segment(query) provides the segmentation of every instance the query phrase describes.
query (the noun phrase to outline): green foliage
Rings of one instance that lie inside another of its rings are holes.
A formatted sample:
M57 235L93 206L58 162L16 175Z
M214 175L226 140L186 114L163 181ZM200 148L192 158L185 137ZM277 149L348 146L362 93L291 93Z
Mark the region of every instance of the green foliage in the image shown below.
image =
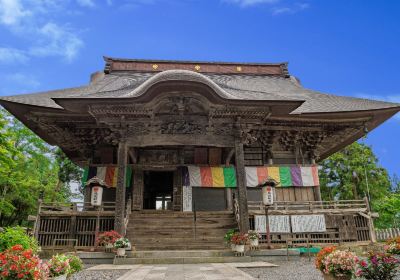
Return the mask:
M72 255L68 255L70 268L69 275L71 275L82 270L84 266L82 261L78 256Z
M322 198L326 200L341 199L341 200L360 199L368 195L368 188L372 203L376 202L389 194L391 187L391 182L386 170L378 165L378 160L369 146L355 142L342 150L332 155L321 163L320 177Z
M18 244L22 246L25 250L30 248L35 255L39 250L39 245L36 239L32 237L27 235L24 228L20 227L8 227L10 228L6 228L3 232L0 232L0 252L2 252L6 250L11 248L13 246Z
M58 201L62 202L68 200L72 196L68 185L71 181L79 179L81 172L78 167L71 163L59 149L50 146L21 123L0 107L0 226L22 225L26 222L28 214L36 214L39 197L46 201Z
M364 144L355 142L342 150L332 155L321 163L320 175L321 191L323 200L331 200L338 199L342 200L361 199L369 194L372 210L379 213L380 217L375 220L375 225L379 228L383 228L396 227L400 226L400 180L395 175L391 180L386 170L379 166L377 158L370 147Z
M375 226L379 228L400 228L400 193L395 193L381 199L379 202L374 204L374 210L380 214L379 218L375 220Z

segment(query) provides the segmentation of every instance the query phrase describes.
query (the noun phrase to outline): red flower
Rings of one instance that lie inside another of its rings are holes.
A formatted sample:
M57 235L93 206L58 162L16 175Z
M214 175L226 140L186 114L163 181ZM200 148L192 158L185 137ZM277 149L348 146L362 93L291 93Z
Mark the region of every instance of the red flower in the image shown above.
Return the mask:
M11 249L14 251L19 251L23 250L23 249L22 245L16 244L18 245L14 245Z
M2 272L1 275L7 277L9 274L10 273L6 270Z
M17 277L20 279L21 279L25 276L24 275L23 273L19 273L18 275L17 273Z

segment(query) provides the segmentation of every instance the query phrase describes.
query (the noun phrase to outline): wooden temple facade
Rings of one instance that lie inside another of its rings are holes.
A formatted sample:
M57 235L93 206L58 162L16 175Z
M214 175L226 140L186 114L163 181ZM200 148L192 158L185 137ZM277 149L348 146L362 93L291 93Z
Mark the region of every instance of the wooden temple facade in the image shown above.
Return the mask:
M69 158L85 169L85 183L91 179L104 187L102 207L90 207L92 184L86 184L85 201L82 205L41 205L35 232L44 247L53 245L56 239L76 239L79 247L94 246L96 233L113 229L128 236L139 248L152 249L151 244L173 244L175 238L192 245L183 248L205 248L220 245L225 230L235 227L244 232L254 227L255 216L265 214L259 185L268 178L273 178L280 183L275 191L275 201L269 210L269 215L297 215L320 214L325 216L327 232L313 234L314 242L355 241L371 240L372 223L367 201L347 201L321 202L317 162L357 140L400 110L399 104L330 95L306 89L288 72L287 63L232 63L119 59L106 57L104 71L94 73L88 86L0 98L0 104L46 141L61 148ZM278 243L285 238L282 234L273 234L272 241Z

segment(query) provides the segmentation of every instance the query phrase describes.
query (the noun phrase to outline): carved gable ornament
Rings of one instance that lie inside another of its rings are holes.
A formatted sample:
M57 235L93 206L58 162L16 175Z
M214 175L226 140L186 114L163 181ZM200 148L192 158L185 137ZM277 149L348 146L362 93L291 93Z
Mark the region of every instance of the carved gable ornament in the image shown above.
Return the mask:
M161 115L208 115L208 109L206 108L209 104L204 101L196 97L182 96L168 96L170 97L165 97L158 101L155 109L155 113Z

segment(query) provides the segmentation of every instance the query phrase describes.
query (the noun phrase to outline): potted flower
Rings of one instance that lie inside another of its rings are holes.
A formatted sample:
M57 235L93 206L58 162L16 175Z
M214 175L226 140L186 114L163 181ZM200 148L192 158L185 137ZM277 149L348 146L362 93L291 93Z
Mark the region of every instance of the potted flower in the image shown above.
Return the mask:
M52 257L48 263L49 267L50 274L49 275L52 279L59 280L66 280L68 275L71 274L70 259L67 255L61 254L57 254Z
M243 233L234 233L231 239L231 243L235 245L235 251L239 253L243 253L245 248L245 244L247 243L248 239L248 235Z
M343 280L351 280L352 276L356 274L356 268L359 260L357 256L353 253L349 251L339 250L333 250L332 253L328 254L322 259L323 275L325 280L332 280L336 279Z
M250 242L250 246L257 247L259 244L259 240L261 237L261 236L257 231L249 230L248 234L248 238Z
M231 240L232 236L238 231L235 229L232 229L228 230L224 237L225 242L229 245L230 244L231 246L231 248L234 252L235 248L235 244L231 243Z
M117 250L117 255L119 256L123 256L125 255L126 247L127 249L130 245L130 243L128 239L122 237L115 241L114 246Z
M315 266L318 270L323 271L325 270L325 266L324 265L323 260L326 256L330 254L337 249L336 248L335 246L330 246L328 247L322 248L318 253L315 260Z
M49 271L48 272L48 267L37 255L33 254L31 249L24 250L22 245L17 244L6 250L0 253L0 279L5 280L23 279L36 280L43 279L47 279Z
M391 239L387 241L385 246L384 248L387 253L395 255L400 255L400 237L396 237L398 238Z
M357 276L362 277L367 280L373 280L377 279L384 280L392 280L395 278L399 264L399 260L392 255L387 253L376 253L370 252L367 258L360 261L359 269L357 275Z
M104 246L106 249L107 250L111 250L114 246L115 241L122 237L119 233L113 230L111 231L107 231L100 234L97 240L97 241L100 246Z

